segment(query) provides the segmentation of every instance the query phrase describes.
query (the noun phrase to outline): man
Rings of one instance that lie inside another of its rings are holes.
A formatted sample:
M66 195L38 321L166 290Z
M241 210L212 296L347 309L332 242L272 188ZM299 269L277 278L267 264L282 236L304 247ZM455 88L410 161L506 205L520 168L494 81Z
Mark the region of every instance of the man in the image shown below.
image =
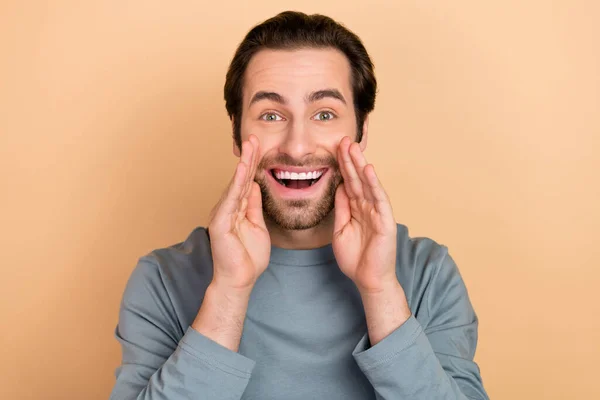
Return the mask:
M233 129L233 153L241 158L227 190L213 210L208 228L197 228L183 243L153 252L140 259L125 289L115 336L122 345L123 357L111 398L164 400L203 399L487 399L478 368L473 361L477 339L477 319L456 266L445 248L428 239L410 239L406 227L396 224L389 200L372 167L363 157L368 135L368 116L374 107L376 84L371 60L358 37L328 17L286 11L252 29L237 49L226 77L225 98Z

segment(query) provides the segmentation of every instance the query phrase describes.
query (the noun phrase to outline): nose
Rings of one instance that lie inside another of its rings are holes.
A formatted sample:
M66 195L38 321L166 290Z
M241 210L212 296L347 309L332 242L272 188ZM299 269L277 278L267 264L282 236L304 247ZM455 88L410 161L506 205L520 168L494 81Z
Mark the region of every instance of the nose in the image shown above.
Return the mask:
M303 160L307 156L316 152L316 141L304 121L298 119L289 124L282 142L279 147L279 152L287 154L292 158L299 161Z

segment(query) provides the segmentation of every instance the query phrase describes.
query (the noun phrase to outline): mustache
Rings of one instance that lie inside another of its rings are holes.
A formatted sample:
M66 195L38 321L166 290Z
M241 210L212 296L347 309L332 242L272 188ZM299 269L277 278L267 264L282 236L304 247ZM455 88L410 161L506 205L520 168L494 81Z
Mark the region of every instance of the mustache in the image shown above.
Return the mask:
M317 156L306 158L302 160L297 160L285 153L280 153L273 157L261 159L257 167L258 170L268 170L270 165L284 165L296 167L327 166L336 170L339 169L339 165L336 159L331 155L323 157L317 157Z

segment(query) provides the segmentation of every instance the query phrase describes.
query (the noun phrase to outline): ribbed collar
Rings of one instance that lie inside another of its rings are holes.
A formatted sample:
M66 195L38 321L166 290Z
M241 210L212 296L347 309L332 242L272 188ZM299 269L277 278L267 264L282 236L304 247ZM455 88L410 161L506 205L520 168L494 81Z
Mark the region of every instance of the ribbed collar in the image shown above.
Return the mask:
M279 248L281 247L271 246L270 262L274 264L296 266L311 266L331 263L335 258L332 246L333 245L329 244L322 247L304 250L294 250Z
M312 249L300 250L294 250L271 246L270 263L293 266L311 266L327 264L335 260L332 244L331 243L321 247ZM210 243L210 238L207 228L203 228L209 241Z

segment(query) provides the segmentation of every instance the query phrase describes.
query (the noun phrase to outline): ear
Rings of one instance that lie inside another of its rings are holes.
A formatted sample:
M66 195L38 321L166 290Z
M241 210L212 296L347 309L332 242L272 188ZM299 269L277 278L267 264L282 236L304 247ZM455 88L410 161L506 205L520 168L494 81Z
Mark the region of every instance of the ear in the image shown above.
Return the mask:
M234 155L235 156L239 158L241 155L241 150L238 146L235 140L235 138L232 134L232 151ZM231 120L232 128L232 132L235 132L234 125L234 121L232 116Z
M366 148L367 144L368 135L368 131L369 115L367 115L364 120L363 126L362 129L362 135L360 143L359 141L359 146L362 152L363 151L364 152Z

